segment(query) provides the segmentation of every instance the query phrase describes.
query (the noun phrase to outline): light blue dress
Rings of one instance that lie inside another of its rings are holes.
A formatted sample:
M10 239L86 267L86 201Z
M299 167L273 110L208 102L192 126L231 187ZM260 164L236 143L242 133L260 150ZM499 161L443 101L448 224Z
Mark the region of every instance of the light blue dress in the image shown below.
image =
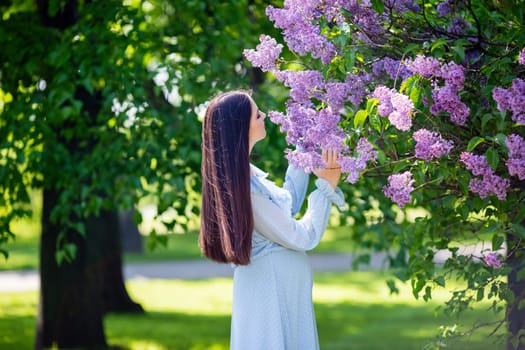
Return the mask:
M324 233L333 202L343 209L345 204L343 195L339 188L334 191L326 180L320 179L316 181L317 188L308 196L308 207L301 219L295 219L294 215L301 209L308 185L308 175L301 169L288 167L283 188L266 179L266 174L252 165L251 190L251 198L254 217L251 263L247 265L234 267L233 301L230 350L302 350L319 349L317 331L312 299L312 271L305 251L312 249L318 244Z

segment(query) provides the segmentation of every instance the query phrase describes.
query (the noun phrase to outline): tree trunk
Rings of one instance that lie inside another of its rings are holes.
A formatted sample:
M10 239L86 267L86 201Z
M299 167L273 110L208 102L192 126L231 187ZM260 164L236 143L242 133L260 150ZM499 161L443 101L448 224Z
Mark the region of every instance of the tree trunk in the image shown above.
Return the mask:
M86 232L89 239L84 238L73 232L67 233L67 241L77 245L76 258L71 262L63 262L59 267L55 257L58 235L61 228L50 222L50 215L52 210L58 202L59 191L44 190L43 200L42 231L40 250L40 300L35 345L36 349L49 348L55 344L60 348L98 348L107 346L103 325L103 311L101 270L99 245L102 231L98 232L87 227Z
M56 261L57 243L62 227L50 221L52 211L59 203L60 192L67 188L44 188L43 201L42 230L40 249L40 298L35 343L35 349L49 348L56 345L60 348L107 348L103 325L103 316L106 311L124 311L143 312L142 307L132 301L126 291L122 275L122 265L120 235L117 211L103 211L97 216L92 216L82 220L85 227L85 238L76 232L66 232L62 238L64 242L76 244L76 257L70 262L65 261L59 266ZM78 21L77 1L67 0L53 18L48 13L49 0L36 0L42 24L59 29L66 29ZM90 147L79 147L79 143L95 144L97 139L69 140L60 138L60 129L73 127L74 119L69 119L66 125L50 125L56 132L57 138L44 143L44 151L52 153L58 141L73 154L81 155L90 153ZM79 85L74 98L82 102L82 107L90 117L91 123L95 123L102 106L102 97L99 92L91 93ZM47 165L43 175L45 179L60 170L60 164ZM79 222L79 218L71 218Z
M508 234L507 237L507 251L511 253L507 258L507 264L513 269L508 277L508 284L509 288L514 294L515 298L514 302L508 305L506 318L508 323L508 329L510 333L510 337L507 346L507 350L525 350L525 307L520 308L520 304L525 303L525 277L518 278L518 273L525 268L525 244L522 238Z
M123 210L119 212L119 222L121 235L122 249L125 252L139 253L143 252L142 238L137 226L133 220L133 216L134 210Z
M102 294L103 300L104 312L120 312L143 313L144 311L140 305L132 301L125 287L122 270L121 225L121 217L118 211L103 211L99 217L92 221L95 230L102 232L105 241L100 248L104 250L104 254L103 267L101 271L103 284Z

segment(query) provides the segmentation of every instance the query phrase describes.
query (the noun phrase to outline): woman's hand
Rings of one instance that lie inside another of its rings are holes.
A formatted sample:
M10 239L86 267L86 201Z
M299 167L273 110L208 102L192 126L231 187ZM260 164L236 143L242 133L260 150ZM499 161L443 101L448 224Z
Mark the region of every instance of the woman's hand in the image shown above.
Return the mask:
M333 150L322 150L322 158L326 164L326 168L320 168L313 171L314 174L320 178L324 179L329 182L333 189L336 189L341 173L341 166L337 162L338 154Z

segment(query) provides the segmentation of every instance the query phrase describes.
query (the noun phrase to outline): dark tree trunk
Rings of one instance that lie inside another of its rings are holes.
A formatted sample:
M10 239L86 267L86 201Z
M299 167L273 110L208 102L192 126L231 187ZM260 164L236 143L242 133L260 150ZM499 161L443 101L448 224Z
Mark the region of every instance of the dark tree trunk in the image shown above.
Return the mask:
M119 212L119 222L121 235L122 249L125 252L139 253L143 252L142 238L137 226L133 219L134 210L124 210Z
M101 216L92 221L98 231L103 232L105 242L99 247L105 251L102 270L101 270L103 286L102 295L103 298L104 312L120 312L143 313L144 311L140 305L132 301L125 287L122 270L121 227L121 218L119 212L115 211L101 212Z
M77 248L76 258L71 262L63 262L59 267L55 256L58 236L61 228L49 221L52 209L58 204L59 192L44 189L44 197L42 221L42 233L40 245L40 301L35 344L36 349L48 348L55 344L60 348L98 348L107 346L103 326L103 311L101 270L99 245L104 231L94 231L89 223L85 229L89 239L85 239L74 232L68 232L67 237L68 242L76 244Z
M508 277L508 286L514 294L515 298L514 302L508 305L506 318L508 323L508 329L510 333L510 338L506 348L509 350L525 350L525 335L522 333L525 332L525 308L519 306L525 301L525 277L518 278L518 273L525 268L525 244L522 238L508 234L507 237L507 249L510 254L507 256L507 264L513 269Z
M104 313L108 311L122 311L143 312L142 307L132 301L126 291L122 275L122 261L118 211L102 211L99 215L82 219L85 229L85 238L76 232L65 232L62 243L73 243L76 247L76 257L70 262L64 261L58 266L56 258L57 240L63 227L50 221L51 213L58 204L61 192L67 188L44 188L43 202L42 231L40 246L40 271L41 289L35 343L35 349L49 348L55 345L61 348L75 348L90 349L107 347L103 324ZM77 1L70 0L52 17L48 13L49 0L36 0L42 24L63 30L78 21ZM98 140L92 139L80 139L67 140L60 137L62 128L76 127L72 125L50 125L56 132L56 137L44 144L44 152L52 152L56 142L60 143L68 149L69 153L81 156L90 152L90 147ZM82 101L82 106L92 122L95 123L102 104L102 96L97 92L92 94L82 87L78 87L75 95L76 99ZM43 177L47 178L60 169L60 164L52 165L46 164L49 170L44 171ZM86 144L86 140L88 146L78 147L81 143ZM66 123L75 123L73 118ZM77 221L81 218L70 218Z

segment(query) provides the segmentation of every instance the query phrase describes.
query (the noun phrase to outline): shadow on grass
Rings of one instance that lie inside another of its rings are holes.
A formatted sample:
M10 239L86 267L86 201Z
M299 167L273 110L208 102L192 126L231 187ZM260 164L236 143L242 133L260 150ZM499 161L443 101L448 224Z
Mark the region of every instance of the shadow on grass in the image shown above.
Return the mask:
M448 319L442 314L435 315L435 308L442 302L438 300L427 303L415 301L406 288L402 288L403 292L398 296L389 296L384 280L385 275L378 272L355 272L351 273L325 273L316 275L314 289L315 306L321 350L378 350L386 349L421 350L428 344L435 342L440 325L465 324L465 330L476 321L491 322L497 317L483 309L463 314L460 320ZM177 350L227 350L229 346L231 296L231 279L217 279L215 280L189 281L161 280L136 281L129 284L133 297L150 311L143 315L112 314L105 317L105 330L109 344L120 349ZM0 294L0 349L13 350L33 348L37 297L37 292ZM446 350L504 350L504 345L495 343L498 338L485 336L493 329L489 327L476 331L472 337L449 340Z
M321 349L326 350L349 350L358 349L362 350L397 349L410 350L423 349L425 345L433 341L438 327L445 318L434 318L432 307L396 304L392 305L362 305L355 303L315 303ZM149 312L144 315L108 315L105 320L105 328L108 341L113 348L124 349L223 350L229 349L230 315L189 314L172 312ZM34 316L9 316L0 319L0 348L7 350L30 349L33 345L35 320ZM491 350L504 349L503 345L494 343L495 339L478 335L472 338L466 338L448 343L447 349L475 350Z
M316 303L315 305L321 349L362 350L377 350L390 349L419 350L436 343L439 325L452 325L455 321L444 316L434 316L434 306L417 306L405 304L365 304L357 303ZM486 338L492 329L481 330L470 337L465 337L447 340L446 349L453 350L491 350L506 349L502 344L498 344L496 337ZM460 319L464 323L470 323L483 314L480 312L475 315ZM427 349L435 349L434 346Z

